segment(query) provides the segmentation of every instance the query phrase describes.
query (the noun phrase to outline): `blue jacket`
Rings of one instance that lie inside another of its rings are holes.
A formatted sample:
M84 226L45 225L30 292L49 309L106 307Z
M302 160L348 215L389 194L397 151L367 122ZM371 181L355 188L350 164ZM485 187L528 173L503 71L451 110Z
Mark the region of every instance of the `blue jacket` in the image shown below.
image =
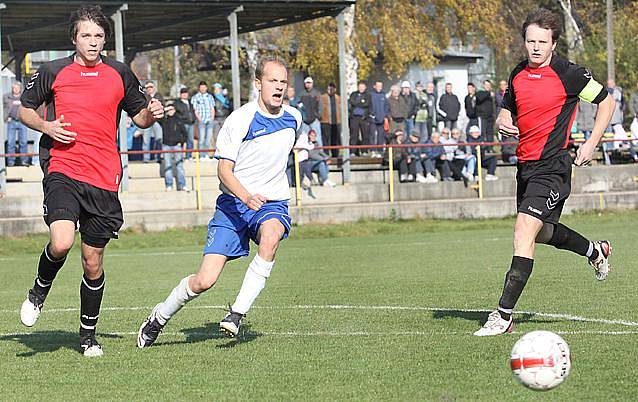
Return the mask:
M371 93L371 98L372 100L370 110L370 116L373 123L380 124L384 123L384 118L389 115L389 104L385 95L385 93L374 90Z
M428 159L439 159L441 155L445 155L445 151L443 145L444 144L439 143L439 145L431 147L424 147L424 152L426 155ZM434 143L431 140L426 143L427 144L429 145Z

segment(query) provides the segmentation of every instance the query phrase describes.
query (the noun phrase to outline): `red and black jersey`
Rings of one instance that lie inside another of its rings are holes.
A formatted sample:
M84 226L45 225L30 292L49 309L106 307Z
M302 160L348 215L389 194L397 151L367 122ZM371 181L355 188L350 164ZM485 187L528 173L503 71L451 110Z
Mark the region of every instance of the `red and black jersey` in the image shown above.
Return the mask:
M554 55L549 65L538 68L529 67L527 59L520 63L512 72L509 79L508 88L503 99L503 108L507 109L515 116L519 130L519 144L517 150L517 157L521 162L552 158L567 148L571 126L575 117L579 99L598 104L606 98L607 94L606 88L594 80L587 69Z
M136 116L147 104L147 100L139 81L128 66L108 57L102 57L102 62L94 66L83 66L73 61L75 55L43 64L31 78L21 97L23 107L36 109L45 102L46 110L46 120L53 121L63 115L64 121L72 124L65 129L77 133L75 141L69 144L60 143L45 135L41 139L40 146L45 174L58 172L76 180L110 191L117 191L121 178L121 164L117 146L117 132L121 110L125 110L130 116Z

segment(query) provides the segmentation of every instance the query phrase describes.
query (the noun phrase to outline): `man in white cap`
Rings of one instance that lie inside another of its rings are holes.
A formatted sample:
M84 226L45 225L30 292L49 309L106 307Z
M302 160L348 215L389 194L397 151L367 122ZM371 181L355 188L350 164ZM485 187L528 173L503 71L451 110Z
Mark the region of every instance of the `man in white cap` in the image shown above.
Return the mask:
M304 87L305 89L302 94L298 106L302 110L303 122L302 130L307 133L311 130L314 130L317 135L317 142L319 146L323 146L320 119L321 114L320 105L320 92L314 88L314 81L312 77L309 76L304 79Z
M413 130L414 126L414 120L416 113L418 109L418 101L415 94L411 90L411 85L409 81L405 80L401 83L401 95L400 95L405 103L407 110L407 116L405 120L405 128L407 135L411 134Z

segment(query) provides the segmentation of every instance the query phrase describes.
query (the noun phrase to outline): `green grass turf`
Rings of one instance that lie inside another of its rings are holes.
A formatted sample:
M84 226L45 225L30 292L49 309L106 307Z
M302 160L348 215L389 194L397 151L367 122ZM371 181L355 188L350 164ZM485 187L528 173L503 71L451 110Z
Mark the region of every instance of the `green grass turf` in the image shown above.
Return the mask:
M78 351L79 258L77 245L55 283L38 324L30 330L19 325L18 309L33 279L37 258L47 237L0 238L0 400L331 400L636 400L638 334L612 334L607 332L638 331L638 326L577 321L530 314L517 314L515 334L489 338L472 337L487 313L463 311L467 309L492 309L497 301L510 260L513 218L500 220L375 222L300 227L281 245L273 275L250 313L239 342L218 336L217 323L224 313L219 306L235 299L248 259L230 263L216 286L183 309L166 327L155 346L141 351L135 347L135 332L152 307L166 296L177 282L198 267L205 228L159 233L123 233L120 240L110 243L105 261L107 285L98 332L106 355L98 359L85 359ZM587 236L612 240L614 270L606 282L598 283L583 258L544 246L538 247L535 270L517 308L522 311L567 314L598 319L619 319L638 323L636 292L635 229L638 211L566 216L564 222ZM564 384L548 393L533 392L515 383L508 367L510 349L522 333L538 329L564 332L573 354L573 371Z

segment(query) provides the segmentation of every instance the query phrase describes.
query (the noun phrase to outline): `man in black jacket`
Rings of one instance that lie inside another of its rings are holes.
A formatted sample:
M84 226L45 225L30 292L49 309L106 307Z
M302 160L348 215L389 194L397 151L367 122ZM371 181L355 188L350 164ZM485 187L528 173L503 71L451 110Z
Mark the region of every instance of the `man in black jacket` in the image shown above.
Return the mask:
M184 87L180 89L179 99L174 102L175 114L179 121L183 124L187 134L186 141L186 149L193 149L194 145L194 125L196 118L193 106L189 99L189 92L188 88ZM190 159L192 154L188 151L186 158Z
M469 130L471 126L479 126L476 110L476 89L475 84L471 82L467 84L468 95L464 98L465 111L468 118L468 122L466 128L466 134L469 134Z
M165 153L163 160L164 166L166 191L172 191L174 171L173 164L175 165L175 170L177 178L177 191L190 191L186 185L184 172L182 147L187 138L187 133L184 125L176 114L176 109L174 103L169 103L166 108L167 116L163 125L163 142L162 151L175 151L177 152Z
M446 83L445 88L445 94L443 94L439 100L439 113L443 116L444 126L450 130L456 128L456 124L460 110L460 103L457 96L452 93L452 83Z
M418 109L419 103L416 96L411 89L411 85L409 81L406 80L401 83L401 92L400 96L405 104L405 108L407 108L407 116L405 120L405 130L406 140L412 132L414 128L415 121L414 120Z
M348 103L349 107L350 123L350 145L359 145L357 144L367 145L371 145L370 134L370 123L369 119L370 113L370 109L372 102L371 95L367 90L367 84L363 81L358 82L358 89L350 95ZM352 153L359 155L359 149L350 151ZM361 135L361 142L359 142L359 132Z
M494 138L494 125L495 119L494 115L495 111L494 104L494 94L492 93L491 82L488 80L484 80L484 90L478 91L476 95L476 111L479 122L479 126L481 130L481 136L484 141L493 142Z

